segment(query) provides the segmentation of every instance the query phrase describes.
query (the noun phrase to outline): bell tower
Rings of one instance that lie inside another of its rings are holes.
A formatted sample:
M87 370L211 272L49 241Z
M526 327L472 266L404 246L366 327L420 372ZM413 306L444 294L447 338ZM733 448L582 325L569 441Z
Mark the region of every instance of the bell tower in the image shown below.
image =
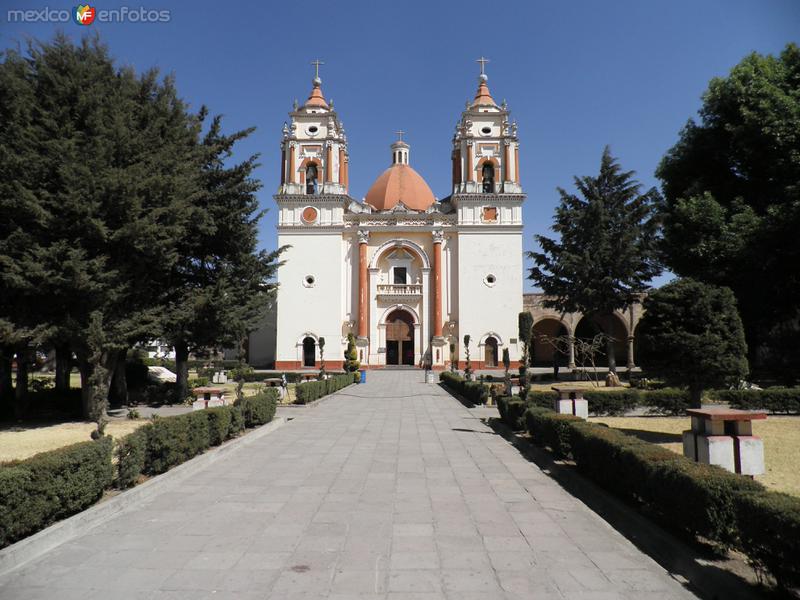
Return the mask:
M315 76L312 81L312 91L302 107L296 101L290 116L291 122L283 126L281 146L281 175L278 195L302 195L313 196L334 194L339 195L347 194L349 162L345 132L331 101L326 101L321 88L322 81L319 76L319 68L324 62L316 60L311 63L315 68Z
M516 122L509 122L510 113L504 101L499 107L492 97L487 84L488 78L485 72L485 65L490 61L482 57L476 61L480 64L477 92L472 102L468 101L455 130L452 154L452 194L522 194L519 175L519 147Z

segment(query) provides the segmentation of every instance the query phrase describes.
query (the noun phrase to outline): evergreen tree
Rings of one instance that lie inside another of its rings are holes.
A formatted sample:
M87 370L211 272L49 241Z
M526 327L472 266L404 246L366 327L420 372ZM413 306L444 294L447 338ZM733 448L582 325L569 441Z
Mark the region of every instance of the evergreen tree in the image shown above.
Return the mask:
M666 265L675 273L733 289L744 321L752 365L756 369L772 371L790 385L800 374L800 309L796 298L800 295L800 245L796 244L800 224L800 47L790 43L778 57L752 53L735 66L727 77L713 79L703 97L699 122L691 119L681 132L679 141L667 152L656 173L663 183L665 199L661 209L664 226L663 252Z
M23 155L31 157L26 173L5 182L0 191L0 220L7 224L0 241L3 291L15 298L14 305L2 304L0 316L15 335L26 335L34 344L49 340L68 345L76 353L81 371L85 417L102 414L110 382L120 351L138 341L157 336L165 294L164 283L175 259L174 240L180 237L186 205L193 195L191 144L196 129L169 78L160 82L155 71L138 78L131 69L118 69L97 37L86 38L76 47L62 34L49 44L31 43L25 57L8 52L0 70L6 75L24 80L33 107L29 114L16 112L12 115L25 132L18 143ZM0 152L6 155L14 150L4 135Z
M256 194L262 183L253 177L257 156L252 156L237 164L229 164L235 144L252 133L252 128L227 135L222 133L221 118L216 116L212 121L207 132L197 143L196 151L200 161L195 175L198 192L186 208L186 225L177 244L177 257L167 286L169 293L167 307L162 314L161 325L166 340L176 349L177 398L182 399L188 395L188 358L190 352L211 348L238 347L247 334L255 328L274 297L276 285L273 281L280 252L257 251L258 222L264 212L259 211ZM202 108L198 120L202 124L207 112Z
M606 147L603 153L598 176L574 177L579 196L558 188L561 199L552 229L559 235L559 239L536 235L542 251L527 253L536 262L529 276L549 297L544 304L563 312L582 312L593 324L595 318L624 308L637 300L648 284L660 271L656 253L658 225L652 213L659 194L654 188L640 194L641 185L633 179L634 172L624 172ZM609 338L607 346L609 369L616 372L613 339Z
M728 288L714 286L687 278L676 280L653 292L644 301L645 313L639 325L639 350L640 360L647 370L665 378L668 383L689 389L692 406L699 408L703 391L712 387L736 384L747 375L746 346L743 327L732 291Z

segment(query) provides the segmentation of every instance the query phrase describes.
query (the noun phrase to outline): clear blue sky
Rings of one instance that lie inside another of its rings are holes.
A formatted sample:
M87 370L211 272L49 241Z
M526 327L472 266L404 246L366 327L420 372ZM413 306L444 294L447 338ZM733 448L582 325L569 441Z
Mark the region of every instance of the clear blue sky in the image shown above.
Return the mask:
M203 104L224 115L228 130L256 126L258 131L239 147L240 154L261 153L261 205L271 210L261 223L261 244L268 249L276 246L274 202L271 197L278 185L280 130L294 99L304 100L311 88L311 59L322 58L323 91L333 100L347 130L351 160L351 195L360 199L389 162L389 146L397 129L403 129L411 146L411 163L440 198L449 195L451 135L466 100L475 94L480 54L488 57L489 86L497 102L505 98L519 126L522 183L528 195L524 212L526 249L534 248L533 234L547 232L558 197L556 186L571 188L573 175L596 174L604 144L647 186L656 185L653 173L662 155L676 140L680 128L700 107L700 97L712 76L723 76L748 52L777 53L787 42L800 40L800 1L793 0L531 1L495 3L466 1L274 2L253 0L230 2L150 0L91 4L100 10L124 6L171 11L171 19L167 24L99 23L84 28L73 23L7 23L8 8L70 8L75 2L0 0L0 46L14 45L30 37L48 40L59 27L76 39L87 30L98 30L118 61L141 70L154 66L175 74L181 95L195 108Z

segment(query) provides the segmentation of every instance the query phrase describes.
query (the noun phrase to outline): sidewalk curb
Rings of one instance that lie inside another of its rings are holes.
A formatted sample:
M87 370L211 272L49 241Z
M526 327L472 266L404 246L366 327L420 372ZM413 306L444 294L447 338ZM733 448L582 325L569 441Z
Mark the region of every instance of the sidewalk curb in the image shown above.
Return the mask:
M241 437L236 438L191 459L177 466L107 500L94 505L81 512L56 523L28 537L0 550L0 576L20 567L50 550L121 514L145 501L166 491L220 459L239 449L247 446L274 431L287 422L286 418L275 416L272 421Z

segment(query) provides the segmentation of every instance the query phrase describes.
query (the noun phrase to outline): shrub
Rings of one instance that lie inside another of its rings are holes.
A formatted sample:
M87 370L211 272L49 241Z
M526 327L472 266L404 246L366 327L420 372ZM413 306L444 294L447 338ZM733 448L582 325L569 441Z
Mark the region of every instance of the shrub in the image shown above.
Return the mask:
M229 437L235 437L244 430L245 424L244 415L240 406L231 406L231 419Z
M554 403L558 396L557 392L551 391L538 391L530 390L529 385L525 393L524 400L529 407L533 406L552 409L554 405Z
M640 403L640 398L641 394L636 390L632 389L613 389L608 391L588 391L584 393L584 397L588 402L589 412L594 415L603 416L607 415L612 416L622 415L634 408Z
M275 415L278 398L278 393L276 388L269 388L253 396L244 397L238 405L241 409L244 420L245 427L258 427L271 421Z
M725 547L735 544L737 525L735 505L736 494L764 490L760 484L748 478L733 474L719 467L698 463L668 450L598 424L588 423L570 415L561 415L536 407L526 410L526 424L534 441L539 444L550 446L556 454L565 456L571 453L579 469L604 487L624 498L644 503L673 528L695 535L701 535Z
M164 472L177 465L193 457L208 448L210 444L208 419L202 410L167 418L157 418L151 423L151 427L148 431L147 450L147 459L144 471L149 474L156 474Z
M307 404L328 394L332 393L360 380L360 374L345 373L332 376L327 379L319 381L311 381L299 384L295 388L296 397L295 404Z
M769 571L781 587L788 588L800 586L800 520L800 498L776 492L739 494L734 499L740 538L740 547L745 552L756 569L760 571Z
M116 455L118 460L117 471L117 488L124 489L134 486L145 469L147 458L147 444L148 432L152 425L147 424L116 441Z
M489 390L482 382L469 381L454 373L443 371L440 375L440 382L452 391L460 395L465 399L474 404L484 404L487 400L489 396Z
M113 477L112 456L113 443L111 437L103 437L96 441L87 441L37 455L26 460L0 464L0 547L6 546L45 527L58 520L79 512L98 500L106 488L110 486Z
M231 427L232 411L233 407L226 406L209 408L204 411L208 419L209 433L209 438L211 446L215 446L219 445L231 436Z
M525 428L524 414L527 407L525 402L518 396L505 397L501 396L497 400L498 411L502 421L512 429L517 431Z
M731 407L746 410L765 410L775 413L800 414L800 388L785 388L775 387L762 390L717 390L711 393L716 400L729 403Z
M690 396L688 390L684 390L672 388L666 388L662 389L642 391L641 404L650 407L650 413L669 415L685 415L687 410L690 406Z
M553 410L537 407L527 409L524 416L526 428L535 443L542 446L549 446L558 456L568 456L570 452L570 424L576 422L584 423L581 418L571 415L557 413Z

